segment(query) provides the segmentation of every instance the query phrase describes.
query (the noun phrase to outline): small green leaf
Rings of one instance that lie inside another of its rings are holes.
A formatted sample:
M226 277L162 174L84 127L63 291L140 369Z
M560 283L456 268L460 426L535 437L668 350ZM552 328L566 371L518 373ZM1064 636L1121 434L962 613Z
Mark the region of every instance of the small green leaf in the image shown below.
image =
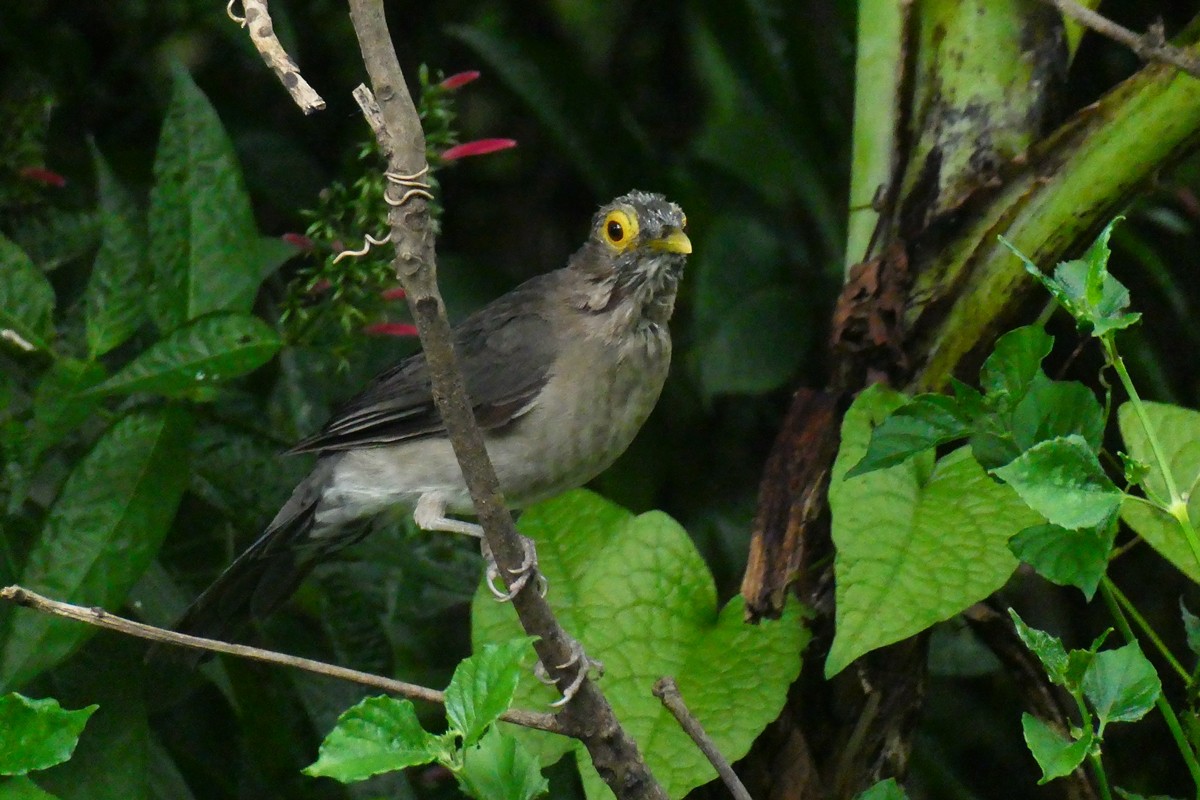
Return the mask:
M907 800L908 796L902 788L893 777L879 782L856 796L855 800Z
M1066 738L1043 721L1026 712L1022 716L1022 726L1026 743L1042 771L1042 777L1038 782L1040 786L1052 780L1068 775L1081 765L1092 747L1093 736L1091 731L1085 731L1083 736L1077 740Z
M341 714L333 730L327 735L320 748L318 760L303 770L308 776L333 778L343 783L360 781L381 773L393 771L434 761L442 752L442 740L422 729L411 700L379 696L367 698Z
M1090 388L1079 382L1053 381L1040 374L1031 380L1024 397L1013 410L1011 421L1013 439L1018 449L1022 452L1051 439L1077 434L1084 439L1094 452L1101 448L1105 425L1105 411Z
M526 637L499 644L485 644L480 652L462 661L456 669L445 694L446 713L452 729L463 735L463 746L470 746L476 743L487 729L505 711L510 707L521 675L521 660L530 653L531 638Z
M1099 717L1101 728L1109 722L1129 722L1138 720L1152 709L1161 691L1161 683L1153 666L1145 657L1136 643L1130 643L1120 648L1097 652L1083 676L1081 684L1083 691Z
M1200 618L1190 612L1185 606L1181 597L1179 601L1181 615L1185 628L1187 647L1195 654L1200 655Z
M986 360L980 372L980 385L993 403L998 403L1000 394L1006 396L1007 402L1000 402L999 407L1012 407L1023 397L1036 377L1041 374L1041 364L1053 347L1054 339L1039 326L1029 325L1012 330L997 339L993 352Z
M49 341L54 334L51 317L55 304L54 292L48 280L17 244L0 234L0 342L0 346L25 348L29 346L45 351L49 349Z
M845 475L847 479L899 464L920 453L942 444L967 436L972 431L972 421L963 414L956 399L942 395L925 394L919 395L895 410L874 429L865 456Z
M0 777L0 800L57 800L56 796L47 792L27 777L12 777L5 779Z
M101 239L84 297L86 339L90 358L94 360L126 341L136 330L144 317L148 279L146 272L146 242L140 214L126 191L120 185L94 144L90 142L97 176Z
M258 318L248 314L228 312L217 312L200 318L173 332L148 348L117 374L90 391L95 394L150 392L166 395L175 395L243 375L266 363L278 352L282 343L277 333Z
M1053 524L1072 529L1098 526L1116 513L1124 496L1112 483L1104 472L1094 451L1082 436L1075 434L1042 442L1028 450L1008 465L991 471L1015 490L1027 504Z
M1070 667L1068 654L1060 639L1046 632L1028 626L1011 607L1008 612L1013 620L1017 635L1042 664L1052 682L1070 689L1073 685L1070 680Z
M538 759L513 736L492 728L477 744L465 750L462 770L458 777L462 788L470 796L479 800L530 800L548 792L548 783L542 774Z
M135 411L116 422L74 467L48 514L42 530L24 566L20 582L28 589L71 603L115 608L153 560L168 530L188 480L187 450L192 420L181 410L171 408L160 411ZM97 629L73 621L25 611L12 614L0 658L0 683L16 687L65 658Z
M1075 586L1081 589L1088 600L1092 598L1106 570L1116 528L1111 524L1105 524L1097 528L1070 530L1055 525L1045 524L1024 529L1009 542L1013 554L1022 561L1031 565L1040 575L1058 585Z
M24 775L31 771L45 769L68 760L73 753L87 720L97 708L95 704L75 711L63 710L56 699L31 699L16 693L0 696L0 775Z

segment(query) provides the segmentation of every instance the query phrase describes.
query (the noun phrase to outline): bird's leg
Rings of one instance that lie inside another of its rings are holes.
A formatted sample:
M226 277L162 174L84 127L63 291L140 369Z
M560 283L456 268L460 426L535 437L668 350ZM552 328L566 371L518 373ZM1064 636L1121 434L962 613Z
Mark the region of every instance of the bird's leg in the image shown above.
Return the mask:
M572 639L570 644L571 656L566 662L557 666L556 669L562 670L578 664L577 671L563 692L563 697L549 705L553 707L560 707L566 704L575 696L587 675L595 670L598 677L604 675L604 664L598 660L590 658L584 651L582 645L577 641ZM535 676L542 682L548 685L557 686L558 681L549 677L548 673L544 665L539 661L535 666Z
M500 602L511 601L527 584L531 575L537 575L537 589L543 597L547 589L546 579L537 570L537 557L534 543L526 537L520 536L524 550L524 558L520 567L508 571L515 576L506 592L494 583L500 576L500 571L484 536L481 526L446 516L446 500L437 494L428 493L421 495L414 509L413 519L421 530L457 533L472 536L480 540L481 552L487 564L486 583L491 593Z

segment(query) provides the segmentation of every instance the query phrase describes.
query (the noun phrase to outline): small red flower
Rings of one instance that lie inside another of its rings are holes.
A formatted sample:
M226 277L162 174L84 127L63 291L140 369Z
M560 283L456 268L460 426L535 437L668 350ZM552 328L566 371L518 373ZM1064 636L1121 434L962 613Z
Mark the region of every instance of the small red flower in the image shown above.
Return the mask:
M282 235L281 239L285 242L301 251L307 252L313 248L314 244L310 238L300 233L289 232Z
M404 299L406 295L405 289L402 287L394 287L381 292L381 297L386 301L392 301Z
M403 337L413 337L419 335L415 325L408 323L398 323L386 322L384 323L376 323L365 326L362 331L368 335Z
M19 170L19 175L24 179L42 184L54 188L61 188L66 185L67 179L62 175L51 170L41 167L26 167Z
M457 145L446 150L440 156L443 161L452 161L462 158L483 155L515 147L517 143L516 139L492 138L472 141Z
M455 90L478 79L482 73L476 70L470 70L457 73L446 78L439 84L440 88L447 90Z
M308 291L309 295L315 296L323 294L332 288L332 283L327 279L321 277Z

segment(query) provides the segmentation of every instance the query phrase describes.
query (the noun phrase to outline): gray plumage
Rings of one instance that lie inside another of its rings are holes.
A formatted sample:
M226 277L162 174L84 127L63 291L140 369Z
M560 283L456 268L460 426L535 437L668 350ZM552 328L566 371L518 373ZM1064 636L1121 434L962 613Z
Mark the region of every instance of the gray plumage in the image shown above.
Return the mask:
M657 402L670 364L671 342L667 325L690 243L683 231L687 222L679 208L659 195L633 191L598 210L588 239L563 268L531 279L464 320L454 328L455 345L469 395L508 506L518 509L585 483L609 466L628 446ZM197 635L219 639L246 616L263 616L285 600L316 562L363 536L364 520L388 507L408 507L421 528L473 533L474 526L446 516L472 513L473 507L433 400L425 357L418 353L382 374L339 409L321 431L297 444L290 452L315 452L319 459L265 531L190 607L176 628Z

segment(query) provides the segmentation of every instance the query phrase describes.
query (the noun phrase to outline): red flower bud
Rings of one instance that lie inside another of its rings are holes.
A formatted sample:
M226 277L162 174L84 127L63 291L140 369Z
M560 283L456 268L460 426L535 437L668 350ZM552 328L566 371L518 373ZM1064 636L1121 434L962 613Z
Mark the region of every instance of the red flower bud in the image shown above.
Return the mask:
M42 167L25 167L19 170L19 174L21 178L55 188L61 188L65 186L67 182L66 178L60 174Z
M404 299L406 295L405 289L402 287L394 287L381 292L381 297L386 301L392 301Z
M438 86L445 90L454 90L474 81L480 77L481 73L476 70L470 70L457 73L447 77Z
M298 233L290 232L282 235L281 239L285 242L302 251L306 252L312 249L314 245L313 241L309 237Z
M408 323L396 323L386 322L384 323L376 323L364 326L363 332L369 335L404 337L413 337L419 335L415 325Z
M440 156L443 161L451 161L467 157L483 155L511 148L517 146L517 141L512 139L494 138L471 141L457 145L446 150Z

